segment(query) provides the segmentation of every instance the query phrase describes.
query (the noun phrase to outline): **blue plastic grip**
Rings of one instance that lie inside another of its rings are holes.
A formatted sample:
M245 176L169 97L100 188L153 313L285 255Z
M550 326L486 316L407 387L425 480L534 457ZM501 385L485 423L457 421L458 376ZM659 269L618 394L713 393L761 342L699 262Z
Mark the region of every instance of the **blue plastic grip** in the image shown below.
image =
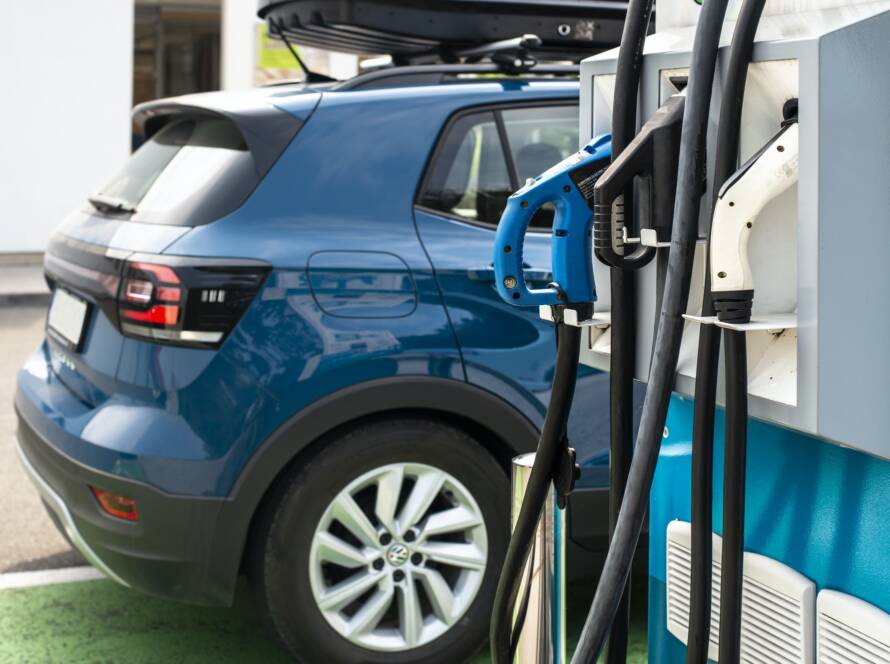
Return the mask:
M593 273L592 236L593 212L588 200L592 197L592 183L579 185L571 175L576 174L588 179L588 174L608 165L611 157L610 135L604 135L596 138L579 151L552 167L510 196L497 228L494 251L495 282L498 292L506 302L519 306L529 306L586 303L596 301ZM555 210L552 232L551 265L554 286L541 289L529 289L523 271L523 247L525 235L533 215L547 203L553 203Z

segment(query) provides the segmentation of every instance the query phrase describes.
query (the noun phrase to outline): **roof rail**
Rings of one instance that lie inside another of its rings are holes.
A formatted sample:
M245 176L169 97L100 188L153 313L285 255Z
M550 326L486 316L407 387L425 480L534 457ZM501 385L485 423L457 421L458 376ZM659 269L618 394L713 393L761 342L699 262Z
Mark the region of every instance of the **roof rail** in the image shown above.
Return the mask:
M418 85L434 85L443 82L446 78L463 74L489 74L516 75L506 71L502 65L491 63L479 63L477 64L452 64L387 67L359 74L352 78L332 86L330 90L337 91L372 89ZM534 64L518 73L529 76L578 76L580 66L571 64Z
M495 41L459 50L453 54L458 58L462 58L464 63L474 63L486 58L502 68L505 73L518 74L528 70L538 62L530 50L542 47L542 40L535 34L525 34L514 38Z

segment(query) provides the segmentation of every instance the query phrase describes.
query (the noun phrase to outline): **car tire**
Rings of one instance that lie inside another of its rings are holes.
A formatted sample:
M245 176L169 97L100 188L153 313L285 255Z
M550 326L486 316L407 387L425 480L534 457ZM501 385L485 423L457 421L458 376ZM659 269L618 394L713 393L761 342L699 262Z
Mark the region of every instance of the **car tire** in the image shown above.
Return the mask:
M479 442L458 429L435 421L409 418L366 423L327 441L308 462L289 470L280 480L255 534L249 569L252 587L267 621L296 660L313 664L362 662L397 664L462 662L474 654L486 640L493 597L508 542L508 481L504 470Z

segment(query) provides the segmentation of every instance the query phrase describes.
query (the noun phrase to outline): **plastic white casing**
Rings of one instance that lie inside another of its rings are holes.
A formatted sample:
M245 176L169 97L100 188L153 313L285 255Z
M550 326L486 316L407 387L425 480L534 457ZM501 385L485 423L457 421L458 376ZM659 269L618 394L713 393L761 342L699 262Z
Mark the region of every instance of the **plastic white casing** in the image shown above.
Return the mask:
M890 662L890 615L856 597L828 589L819 592L817 599L817 647L819 664L857 664L863 662Z
M715 292L754 290L754 285L748 254L748 242L758 217L767 204L790 188L798 180L799 166L799 130L796 122L784 130L736 179L729 181L717 201L714 213L710 246L711 270L711 290Z
M795 570L771 558L747 550L744 554L744 569L741 626L741 663L770 662L774 664L813 664L815 660L814 632L816 596L814 583ZM666 532L666 609L668 630L685 645L687 639L691 577L691 523L674 519L668 524ZM708 655L710 660L717 661L719 649L719 620L722 538L713 533L712 588L712 611Z

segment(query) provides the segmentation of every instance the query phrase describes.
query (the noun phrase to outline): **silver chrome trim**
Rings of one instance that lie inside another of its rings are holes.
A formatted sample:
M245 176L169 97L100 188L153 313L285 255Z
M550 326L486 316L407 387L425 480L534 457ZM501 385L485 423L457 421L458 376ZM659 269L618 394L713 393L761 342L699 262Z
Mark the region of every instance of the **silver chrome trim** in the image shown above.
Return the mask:
M514 604L513 623L518 623L524 605L525 613L519 632L513 664L566 664L565 547L565 511L558 508L555 498L555 491L551 490L548 494L536 527L531 548L522 573L521 594ZM526 492L536 453L528 453L512 458L511 511L511 531L515 527Z
M40 475L27 458L21 446L20 441L16 437L16 446L21 463L32 481L47 504L60 520L70 541L73 545L89 563L112 580L128 588L129 584L108 567L81 536L66 505L61 498Z
M223 332L217 331L171 330L159 329L127 323L122 323L122 330L126 333L134 334L155 339L171 341L188 341L208 343L217 343L223 338Z

